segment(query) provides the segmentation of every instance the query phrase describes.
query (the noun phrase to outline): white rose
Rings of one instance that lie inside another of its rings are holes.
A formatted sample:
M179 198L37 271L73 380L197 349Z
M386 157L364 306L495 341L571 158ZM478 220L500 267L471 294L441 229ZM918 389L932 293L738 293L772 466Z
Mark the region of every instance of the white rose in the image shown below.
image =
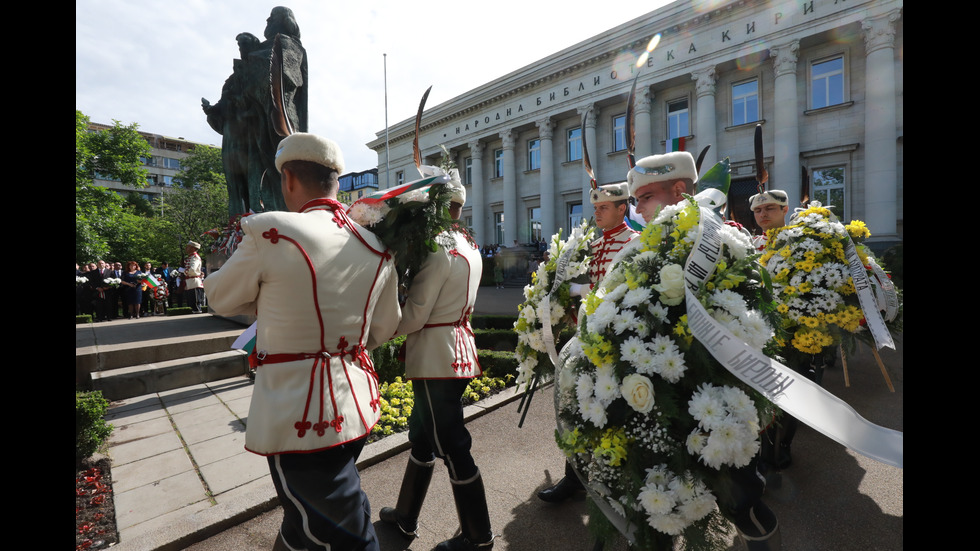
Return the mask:
M631 374L624 377L621 389L621 393L629 405L636 411L640 413L647 413L651 411L654 405L654 389L652 383L647 377L637 374Z
M685 286L683 268L677 264L670 264L661 268L659 275L661 283L652 287L660 293L660 301L666 305L671 306L677 305L683 302L685 294Z

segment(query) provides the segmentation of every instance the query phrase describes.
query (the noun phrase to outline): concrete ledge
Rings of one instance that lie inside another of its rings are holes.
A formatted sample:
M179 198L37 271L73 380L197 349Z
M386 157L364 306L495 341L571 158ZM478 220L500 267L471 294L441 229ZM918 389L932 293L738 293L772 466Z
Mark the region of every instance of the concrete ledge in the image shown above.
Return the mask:
M94 389L102 391L104 397L110 401L123 399L170 390L247 374L249 369L246 352L239 350L229 350L222 352L202 355L155 363L95 372L91 374Z

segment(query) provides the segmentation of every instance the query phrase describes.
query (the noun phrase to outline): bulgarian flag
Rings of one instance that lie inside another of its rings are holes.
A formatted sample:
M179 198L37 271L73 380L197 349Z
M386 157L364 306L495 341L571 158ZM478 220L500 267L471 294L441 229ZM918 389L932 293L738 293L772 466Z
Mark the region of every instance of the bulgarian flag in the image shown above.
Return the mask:
M147 286L152 289L155 289L160 286L160 281L156 279L152 272L145 275L144 281Z
M248 355L249 366L254 370L257 365L257 357L255 349L257 338L257 322L253 322L234 342L231 346L232 349L240 349L245 351Z
M666 141L666 152L683 151L685 150L685 137L671 139Z

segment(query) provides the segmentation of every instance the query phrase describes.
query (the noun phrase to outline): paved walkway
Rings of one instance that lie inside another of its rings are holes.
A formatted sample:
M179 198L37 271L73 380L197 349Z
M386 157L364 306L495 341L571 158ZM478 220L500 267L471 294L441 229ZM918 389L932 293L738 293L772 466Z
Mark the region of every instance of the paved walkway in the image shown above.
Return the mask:
M244 451L244 432L252 386L245 377L129 399L112 405L108 418L117 427L109 443L117 519L122 542L114 548L122 551L176 549L249 551L270 549L281 517L265 459ZM793 467L769 485L767 502L777 511L784 530L784 550L834 549L893 550L903 547L903 471L863 458L805 427L796 436ZM563 458L554 443L554 415L550 387L536 396L523 429L518 429L517 401L512 390L467 409L468 425L474 440L474 455L484 474L498 550L590 549L584 498L557 507L537 500L534 493L562 476ZM849 362L851 386L845 388L840 367L825 376L825 386L873 422L903 431L903 363L900 351L883 353L897 392L889 392L867 349ZM382 549L406 549L406 543L377 521L377 509L394 503L407 458L407 438L403 433L366 446L359 461L364 489L370 498ZM454 534L458 526L447 476L439 466L423 512L421 538L412 544L412 549L427 549ZM522 298L519 289L482 289L477 313L511 313ZM610 548L625 549L625 542L618 541Z

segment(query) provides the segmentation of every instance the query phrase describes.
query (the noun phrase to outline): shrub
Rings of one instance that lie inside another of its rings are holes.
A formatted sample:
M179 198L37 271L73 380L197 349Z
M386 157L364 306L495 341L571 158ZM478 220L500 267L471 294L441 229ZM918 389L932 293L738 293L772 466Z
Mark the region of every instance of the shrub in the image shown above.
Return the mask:
M514 351L517 346L517 335L513 328L508 329L475 329L474 332L475 341L477 348L481 350L510 351Z
M379 379L379 384L384 383L393 383L398 378L404 375L405 371L403 360L400 356L400 351L407 337L403 335L389 341L371 351L371 355L374 365L374 367Z
M88 314L82 314L80 315L76 315L76 324L91 323L92 323L92 316Z
M76 465L80 463L98 451L111 434L113 426L105 421L104 416L109 406L109 402L103 398L101 391L92 391L90 392L76 392Z
M190 307L173 307L167 309L166 315L169 316L186 315L190 315L192 312Z
M471 325L474 330L481 329L494 329L513 330L514 324L517 320L517 315L475 315L471 317Z

